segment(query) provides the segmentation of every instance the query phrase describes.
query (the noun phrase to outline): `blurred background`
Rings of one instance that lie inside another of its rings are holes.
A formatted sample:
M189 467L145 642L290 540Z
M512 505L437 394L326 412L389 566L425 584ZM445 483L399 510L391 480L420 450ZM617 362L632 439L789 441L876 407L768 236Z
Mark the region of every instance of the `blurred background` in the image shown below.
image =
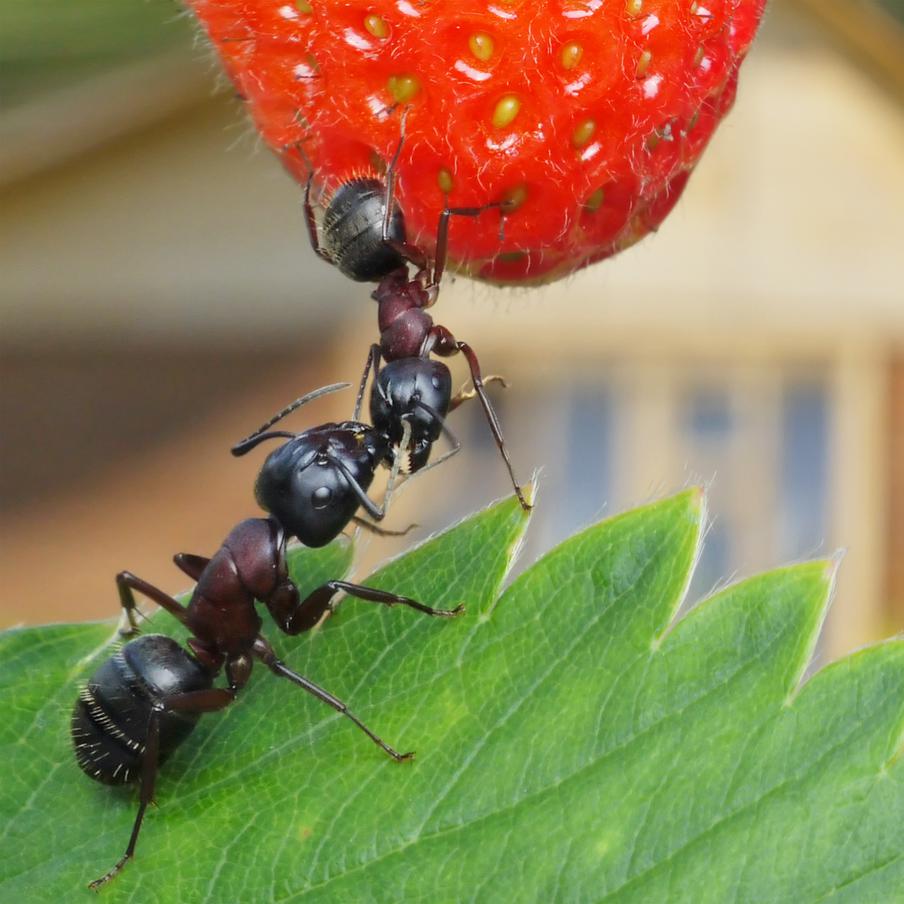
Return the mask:
M445 287L436 315L479 351L485 372L505 373L512 388L494 393L518 473L524 481L540 467L539 505L521 565L586 523L700 481L709 487L711 524L689 603L730 581L789 561L846 550L835 601L819 655L827 659L903 627L904 609L904 0L772 0L764 28L743 71L737 107L720 129L681 203L659 233L617 258L548 288L506 292L460 280ZM117 612L113 573L125 567L174 592L185 585L169 559L176 550L211 554L235 521L257 513L251 489L262 455L233 461L227 447L297 395L326 382L357 380L377 325L368 287L350 284L309 252L297 189L258 141L207 49L173 0L0 0L0 494L0 625L94 618ZM464 449L453 461L413 482L393 508L392 526L422 525L407 541L367 540L358 572L510 489L479 408L472 404L453 415ZM352 413L348 392L325 400L297 419L298 428Z

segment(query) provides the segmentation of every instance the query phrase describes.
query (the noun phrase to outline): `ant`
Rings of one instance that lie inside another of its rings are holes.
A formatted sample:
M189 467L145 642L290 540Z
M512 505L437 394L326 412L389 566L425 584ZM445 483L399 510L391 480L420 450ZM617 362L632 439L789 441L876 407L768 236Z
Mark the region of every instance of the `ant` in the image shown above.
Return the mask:
M523 510L532 508L517 481L497 416L485 390L485 382L506 382L499 376L482 377L479 361L470 344L459 340L444 326L436 325L426 310L435 302L446 263L450 220L454 216L476 217L492 207L506 213L506 201L478 207L446 207L439 215L435 256L432 271L424 251L408 241L404 215L395 198L396 169L405 138L403 133L386 173L385 184L376 178L359 177L342 184L331 197L319 231L311 199L313 167L308 177L303 202L310 242L315 253L355 281L379 283L371 297L378 302L379 343L371 345L359 389L354 418L358 419L369 374L374 373L370 402L371 420L376 428L386 432L394 443L400 442L402 421L411 425L412 447L406 466L410 474L425 466L433 445L443 431L446 415L476 394ZM431 354L446 357L462 353L469 366L474 390L452 396L451 374L445 364L431 359ZM416 269L414 279L409 278L409 263ZM459 445L455 440L452 451L446 457L458 451ZM381 358L387 365L380 369Z
M267 431L279 418L318 397L350 384L334 384L302 397L232 450L242 455L267 439L289 437L288 441L269 456L258 480L257 493L270 512L269 517L247 519L234 526L212 558L183 553L174 556L175 565L197 582L187 605L126 570L115 579L125 620L120 632L125 638L139 633L136 591L158 604L190 631L187 649L168 636L153 634L132 639L101 665L80 692L70 724L77 763L89 777L109 785L140 783L139 807L125 852L110 870L88 886L95 891L116 876L133 856L146 809L153 799L158 768L191 733L202 714L220 711L232 704L249 679L255 659L346 717L396 762L412 759L413 752L399 753L356 717L343 701L284 664L261 632L262 623L254 602L263 602L281 632L293 636L311 629L334 609L333 598L339 590L364 601L390 606L402 605L434 617L459 616L464 606L439 610L404 596L341 580L329 580L302 599L287 570L286 545L291 536L310 546L323 546L346 527L361 503L378 520L384 517L402 456L396 455L382 508L365 494L377 467L388 455L386 435L363 423L324 424L298 434ZM403 424L402 455L412 435L408 420ZM225 672L226 687L213 686L220 671Z

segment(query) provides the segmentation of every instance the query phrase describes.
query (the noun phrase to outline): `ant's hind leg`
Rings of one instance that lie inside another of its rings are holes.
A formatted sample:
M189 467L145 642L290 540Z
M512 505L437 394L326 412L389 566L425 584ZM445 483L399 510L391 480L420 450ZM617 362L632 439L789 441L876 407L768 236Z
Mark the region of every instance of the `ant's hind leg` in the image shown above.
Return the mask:
M453 216L476 218L489 209L503 209L500 201L477 207L446 207L441 213L438 221L437 230L436 246L433 272L428 287L438 288L446 267L448 252L448 239L450 220Z
M147 806L153 799L157 773L159 766L159 712L155 710L151 713L141 765L141 778L139 807L125 853L109 871L99 878L91 882L88 887L95 892L116 876L133 856Z
M419 271L426 271L428 266L427 257L421 249L405 240L392 237L392 222L395 205L395 190L398 163L405 141L405 123L407 116L407 110L402 114L401 131L400 138L392 158L387 167L385 178L386 189L384 199L384 207L381 238L384 243L394 249L402 258L410 263Z
M249 673L252 660L242 656L243 662L227 663L227 672L232 665L236 673L235 677L230 679L230 687L194 691L163 697L150 715L144 750L141 761L141 777L139 807L125 853L109 871L88 885L91 890L96 891L116 876L133 856L148 804L153 801L160 756L160 715L165 712L178 712L201 714L222 710L234 702L237 691L242 687Z

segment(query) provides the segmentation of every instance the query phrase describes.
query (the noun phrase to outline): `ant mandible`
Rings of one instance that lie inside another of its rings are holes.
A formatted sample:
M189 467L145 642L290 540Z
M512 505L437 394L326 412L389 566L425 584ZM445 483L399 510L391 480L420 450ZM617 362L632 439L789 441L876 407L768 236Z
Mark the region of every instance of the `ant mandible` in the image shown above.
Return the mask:
M386 432L394 443L401 441L401 424L407 420L412 430L412 446L406 470L414 473L427 463L433 444L444 430L446 414L476 395L480 402L518 498L525 511L532 508L517 481L497 415L485 391L485 382L506 382L497 376L482 377L479 361L471 345L458 339L444 326L436 325L425 309L435 302L446 263L450 220L454 216L475 217L494 207L505 213L505 201L477 207L446 207L439 215L435 256L432 271L424 251L408 241L404 215L395 198L396 170L404 141L403 134L386 172L385 184L375 178L357 178L342 184L332 196L323 217L322 244L311 199L313 168L305 186L304 209L310 241L315 253L355 281L379 283L371 298L377 301L380 341L370 347L359 390L354 416L357 420L370 371L375 373L369 404L373 426ZM467 359L474 390L452 396L451 374L445 364L431 359L431 354L447 357L460 352ZM409 278L409 262L417 270L413 279ZM450 455L458 451L457 440Z
M332 599L339 590L359 599L388 606L403 605L431 616L454 617L464 608L438 609L400 595L340 580L327 581L302 599L287 570L286 543L292 535L310 547L325 545L347 526L361 503L378 520L384 516L401 457L396 456L382 508L365 494L377 467L388 456L386 435L357 421L322 425L298 434L266 431L278 419L311 400L349 384L335 384L304 396L234 448L241 455L268 439L287 436L290 440L270 455L263 468L256 487L271 516L244 520L232 529L212 558L182 553L174 557L175 564L197 583L186 606L159 588L125 570L115 577L126 621L122 636L138 634L136 591L154 601L191 631L186 649L165 635L146 635L130 641L98 669L81 691L72 716L71 733L78 765L89 777L110 785L140 782L139 807L125 852L109 871L89 885L95 891L117 875L133 856L147 806L152 801L159 765L189 736L202 714L223 710L233 703L248 681L255 659L346 717L397 762L410 759L414 753L398 753L350 711L344 702L283 663L261 632L262 622L254 602L263 602L281 631L292 636L312 629L333 607ZM402 453L412 434L407 422L403 427ZM224 670L226 687L214 687L214 679Z

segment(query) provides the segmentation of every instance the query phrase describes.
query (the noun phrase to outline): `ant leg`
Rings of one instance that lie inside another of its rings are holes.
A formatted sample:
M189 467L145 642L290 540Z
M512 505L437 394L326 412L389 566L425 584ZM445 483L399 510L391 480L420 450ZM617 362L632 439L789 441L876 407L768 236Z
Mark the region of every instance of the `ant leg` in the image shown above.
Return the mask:
M287 679L350 720L378 746L398 763L413 758L415 752L400 753L385 742L350 711L345 703L311 681L288 668L277 656L265 639L259 636L253 649L254 654L277 676Z
M283 597L264 601L281 631L293 637L314 628L327 613L334 611L333 597L341 591L363 600L390 606L403 605L432 616L445 617L454 617L460 614L464 607L460 605L451 610L435 609L412 599L372 588L339 580L332 580L321 585L310 592L304 599L299 601L297 591L292 584L290 592Z
M99 878L91 882L88 887L95 892L118 874L133 855L147 806L153 800L156 777L159 765L159 709L152 712L149 720L144 752L142 759L140 795L139 807L125 853L109 871Z
M159 767L159 715L164 712L183 712L199 714L222 710L234 702L237 692L245 683L250 672L252 660L244 656L227 663L227 671L230 675L230 687L196 691L164 697L152 712L149 719L144 752L142 758L139 808L125 853L109 871L88 885L91 890L96 891L117 875L134 855L137 840L148 804L153 801L157 774Z
M196 582L199 580L202 573L211 560L207 557L186 553L179 553L174 556L174 562L179 569Z
M122 636L128 636L139 632L138 625L135 617L135 613L141 614L137 607L133 591L138 591L162 607L184 625L187 615L187 611L179 602L165 592L127 571L123 571L116 575L116 581L122 607L129 624L128 628L119 630Z
M475 218L487 210L494 208L501 208L501 203L497 202L477 207L469 207L445 208L440 215L437 228L437 235L433 274L427 288L438 287L445 269L448 251L448 235L451 216L461 216Z
M360 412L363 401L366 385L372 369L375 380L378 376L381 357L381 347L377 344L372 344L369 350L365 366L359 386L354 409L353 420L358 421L360 417Z
M311 191L313 180L313 171L309 173L306 183L304 195L304 210L309 239L312 248L316 255L327 262L332 263L330 256L324 251L320 244L316 219L311 201Z
M532 506L525 497L522 490L515 477L513 466L504 440L498 418L485 390L478 359L472 348L467 343L458 341L457 346L467 360L471 374L475 392L484 410L492 433L506 466L517 497L523 510L527 511L531 510Z
M419 271L426 270L428 265L426 255L418 247L403 240L394 239L390 233L392 215L395 205L396 170L405 139L405 125L407 114L407 108L401 118L401 135L397 146L386 172L386 188L381 238L383 242L395 250Z
M395 151L386 171L386 189L382 227L382 238L384 242L390 241L390 227L394 202L396 170L405 139L405 125L407 118L407 108L401 117L400 138Z
M455 396L451 399L448 412L452 412L464 402L473 399L477 394L476 389L466 390L464 385ZM503 389L508 388L508 384L505 378L500 375L493 374L482 378L484 387L492 383L500 383Z
M333 611L335 607L332 603L332 599L337 592L342 591L355 598L388 606L402 605L431 616L447 618L456 617L464 611L464 606L460 604L452 609L439 609L431 607L407 597L357 584L339 580L332 580L315 589L300 604L300 608L304 608L312 614L317 613L317 621L327 612Z
M341 590L355 598L388 606L403 605L428 615L447 618L458 616L464 612L464 605L460 604L451 609L440 609L427 606L415 600L389 592L375 589L362 585L341 581L333 581L329 584L336 590Z
M514 490L523 510L528 511L533 507L527 501L520 486L515 478L513 466L503 437L500 423L493 407L486 393L478 359L472 348L465 342L457 341L447 328L437 325L432 328L424 346L427 352L434 351L439 355L447 357L461 351L468 363L475 393L482 406L495 441L509 473Z
M396 537L405 536L412 530L419 526L414 523L411 524L403 530L399 531L382 528L369 522L364 519L354 515L351 520L359 527L375 535L382 537Z

